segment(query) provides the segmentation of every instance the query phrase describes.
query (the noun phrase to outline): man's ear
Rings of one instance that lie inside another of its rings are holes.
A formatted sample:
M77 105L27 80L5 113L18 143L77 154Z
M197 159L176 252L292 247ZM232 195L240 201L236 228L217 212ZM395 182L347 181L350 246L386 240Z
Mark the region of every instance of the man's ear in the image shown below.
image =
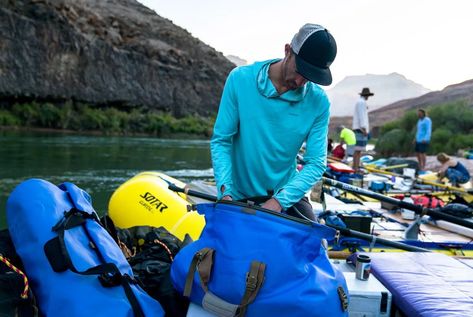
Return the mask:
M285 55L286 57L290 55L292 52L292 50L290 44L285 44Z

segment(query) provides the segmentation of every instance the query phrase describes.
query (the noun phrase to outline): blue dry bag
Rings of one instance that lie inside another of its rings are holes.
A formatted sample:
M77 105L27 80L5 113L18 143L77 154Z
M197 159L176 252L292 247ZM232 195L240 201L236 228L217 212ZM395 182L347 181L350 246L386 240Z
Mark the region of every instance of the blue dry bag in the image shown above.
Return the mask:
M332 240L336 231L323 225L314 224L276 213L233 202L221 202L214 204L205 204L197 205L198 212L205 215L206 224L200 239L183 248L176 257L171 267L171 277L177 290L190 298L192 302L219 316L318 316L346 316L348 304L346 283L342 273L333 267L328 259L322 239Z
M66 183L56 186L44 180L30 179L18 185L7 200L7 218L9 229L14 245L24 264L25 270L30 280L42 314L49 317L53 316L112 316L116 317L147 316L165 316L159 303L146 294L134 279L132 270L121 251L110 235L100 224L97 216L90 202L90 196L72 183Z

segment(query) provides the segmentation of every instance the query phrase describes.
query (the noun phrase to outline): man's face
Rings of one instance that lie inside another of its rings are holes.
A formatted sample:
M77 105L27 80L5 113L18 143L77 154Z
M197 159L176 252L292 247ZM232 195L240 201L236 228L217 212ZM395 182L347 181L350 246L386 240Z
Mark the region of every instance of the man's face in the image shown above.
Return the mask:
M424 113L422 111L418 111L418 117L422 119L424 117Z
M297 72L295 58L295 54L289 46L288 50L286 47L286 58L282 72L283 72L283 79L287 88L290 90L294 90L303 86L307 83L307 79L306 79L301 75Z

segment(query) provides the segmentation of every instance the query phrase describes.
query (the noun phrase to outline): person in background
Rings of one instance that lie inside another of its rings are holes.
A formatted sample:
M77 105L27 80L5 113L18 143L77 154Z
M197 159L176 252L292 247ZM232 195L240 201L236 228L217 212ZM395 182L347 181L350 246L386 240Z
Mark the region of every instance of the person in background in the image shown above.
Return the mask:
M356 138L355 133L351 130L342 125L338 127L339 136L341 145L346 144L345 159L349 156L353 156L354 154L356 142Z
M333 148L333 139L329 138L328 139L327 149L328 153L332 152Z
M284 211L290 215L309 218L314 219L312 207L305 195L316 182L320 180L326 168L327 142L330 103L326 94L319 85L331 85L332 79L329 67L334 60L337 52L336 40L327 29L317 24L304 24L290 42L284 46L284 58L269 60L235 68L229 75L225 84L210 144L211 154L219 199L236 200L258 196L270 195L269 199L261 207L278 212ZM296 171L296 156L304 141L306 141L305 166L300 172Z
M446 177L453 186L457 186L458 185L467 183L470 179L470 175L468 171L465 166L458 161L450 157L444 153L440 153L437 155L437 159L442 165L439 170L438 175L439 182L442 178Z
M419 164L419 170L425 170L426 160L426 153L428 149L430 143L432 126L431 119L427 117L426 113L424 109L419 109L417 113L419 118L417 122L415 139L413 141L415 144L415 150L416 154Z
M359 173L361 151L366 151L366 146L368 141L369 127L369 123L367 102L368 98L374 95L369 88L366 87L362 89L361 93L359 93L360 97L357 103L356 102L353 118L353 122L352 127L356 137L356 144L354 148L353 159L353 167L356 173Z

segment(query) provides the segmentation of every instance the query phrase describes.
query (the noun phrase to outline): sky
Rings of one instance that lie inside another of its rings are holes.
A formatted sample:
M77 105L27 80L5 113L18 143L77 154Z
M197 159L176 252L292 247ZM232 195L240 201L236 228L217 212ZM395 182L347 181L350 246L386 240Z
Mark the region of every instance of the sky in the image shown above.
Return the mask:
M448 85L459 83L473 78L473 0L264 0L242 0L238 1L218 0L138 0L161 16L170 20L175 24L189 31L192 35L226 55L234 55L251 62L284 56L284 45L290 42L293 36L304 23L314 23L323 25L332 33L336 40L338 48L337 57L331 67L334 85L345 77L354 75L399 73L431 90L439 90Z

